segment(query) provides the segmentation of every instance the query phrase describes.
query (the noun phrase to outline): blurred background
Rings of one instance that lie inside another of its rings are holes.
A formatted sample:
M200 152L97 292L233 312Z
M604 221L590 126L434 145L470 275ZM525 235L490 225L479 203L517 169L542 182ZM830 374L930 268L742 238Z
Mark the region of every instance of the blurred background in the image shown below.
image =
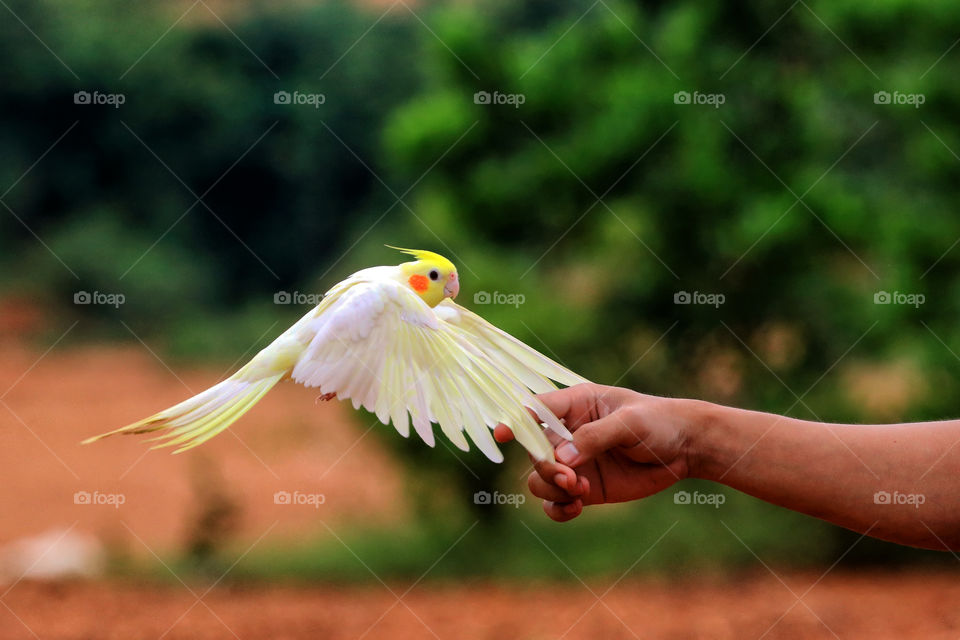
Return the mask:
M884 544L707 483L688 481L640 503L600 509L562 526L548 521L526 489L527 457L513 447L504 466L440 443L432 450L342 403L317 403L314 392L291 384L278 388L230 431L183 456L151 451L131 437L80 448L79 440L152 414L224 378L310 308L327 288L359 268L401 261L384 243L439 251L459 265L464 305L591 380L832 422L916 421L960 416L960 219L954 210L959 194L960 11L950 2L626 2L189 2L2 0L0 11L0 270L0 502L0 568L2 637L99 637L109 628L142 637L255 637L281 623L291 638L321 630L328 637L430 636L603 637L836 637L913 633L956 638L957 557Z

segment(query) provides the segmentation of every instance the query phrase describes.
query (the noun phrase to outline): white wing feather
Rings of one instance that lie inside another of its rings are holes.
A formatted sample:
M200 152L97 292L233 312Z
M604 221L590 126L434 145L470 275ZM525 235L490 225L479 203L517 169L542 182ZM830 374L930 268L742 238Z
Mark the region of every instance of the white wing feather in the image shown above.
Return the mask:
M401 435L408 436L410 422L427 445L435 445L431 423L437 423L445 436L462 451L470 448L463 431L486 456L495 461L503 460L489 430L501 421L511 427L518 441L537 458L552 458L552 448L542 430L524 407L531 407L552 430L569 439L567 428L533 395L556 388L551 379L569 385L587 381L449 300L431 309L412 290L393 279L361 272L332 290L317 308L289 331L308 345L292 370L293 380L352 401L355 407L363 406L385 424L392 422Z

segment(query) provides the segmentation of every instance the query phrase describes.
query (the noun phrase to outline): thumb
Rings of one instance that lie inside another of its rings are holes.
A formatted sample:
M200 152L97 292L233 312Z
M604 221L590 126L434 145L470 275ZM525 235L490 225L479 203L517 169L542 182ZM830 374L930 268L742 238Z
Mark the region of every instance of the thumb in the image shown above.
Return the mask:
M629 428L619 410L599 419L581 426L573 432L573 441L564 441L556 450L556 456L559 461L568 466L575 467L594 458L608 450L615 447L628 447L636 444L642 439Z

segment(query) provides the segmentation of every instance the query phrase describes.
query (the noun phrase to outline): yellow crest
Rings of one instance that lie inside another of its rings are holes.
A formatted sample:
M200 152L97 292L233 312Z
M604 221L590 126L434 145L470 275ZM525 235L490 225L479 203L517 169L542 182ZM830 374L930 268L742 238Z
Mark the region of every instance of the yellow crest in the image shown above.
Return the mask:
M411 249L397 247L390 245L384 245L389 248L397 250L401 252L412 256L419 261L433 262L440 266L444 267L451 271L456 271L455 267L452 262L437 253L425 250Z

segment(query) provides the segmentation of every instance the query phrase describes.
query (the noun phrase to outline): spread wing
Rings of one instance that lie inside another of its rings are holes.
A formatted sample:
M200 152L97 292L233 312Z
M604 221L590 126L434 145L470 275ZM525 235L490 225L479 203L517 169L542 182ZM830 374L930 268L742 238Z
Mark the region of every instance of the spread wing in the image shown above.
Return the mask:
M536 458L552 458L553 450L541 428L524 407L531 407L550 429L569 439L568 429L533 395L556 388L551 379L568 385L587 381L449 300L431 309L411 289L391 280L360 281L328 298L319 313L296 327L300 338L310 340L291 373L294 380L353 401L355 407L363 406L385 424L392 422L401 435L408 436L410 424L428 445L435 445L431 423L437 423L446 437L462 450L470 449L465 433L492 461L504 459L492 438L491 429L501 421L511 427L518 441Z

